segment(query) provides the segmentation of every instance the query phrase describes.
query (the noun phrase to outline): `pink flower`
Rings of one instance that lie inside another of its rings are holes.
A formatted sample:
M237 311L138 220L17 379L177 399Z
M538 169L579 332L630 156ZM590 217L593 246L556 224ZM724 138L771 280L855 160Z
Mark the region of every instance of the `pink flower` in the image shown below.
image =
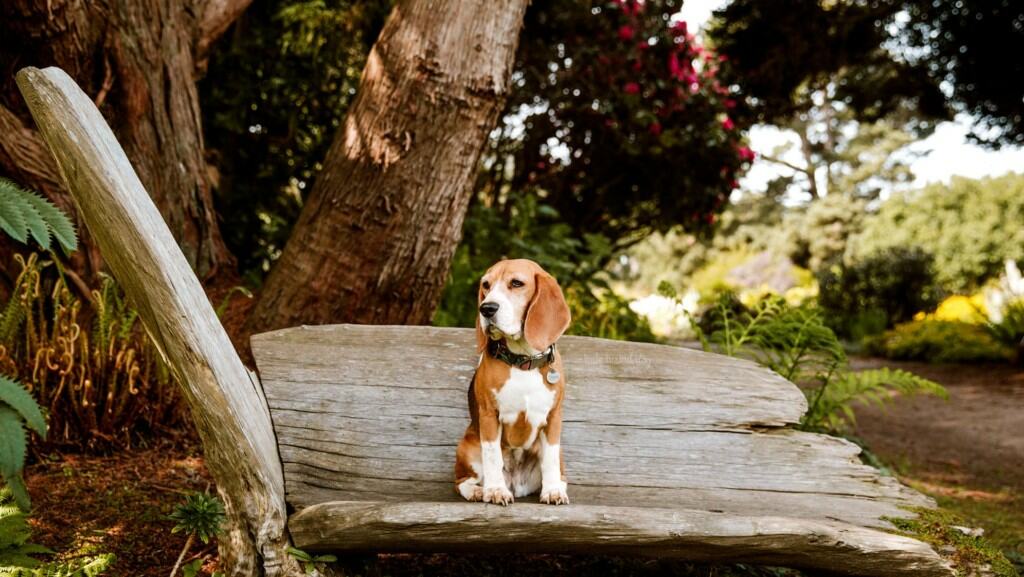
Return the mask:
M676 52L672 52L669 57L668 66L669 71L670 75L674 78L679 78L681 74L682 70L681 66Z
M738 154L740 158L744 161L753 161L756 157L756 153L746 146L743 146L738 149Z
M731 118L730 119L727 115L722 122L722 127L727 131L735 129L735 125Z
M675 22L672 26L672 30L676 33L680 35L687 35L687 22L680 20Z
M649 127L649 131L652 135L656 137L661 135L662 131L662 125L658 122L653 122Z
M619 28L618 33L619 38L624 41L627 41L632 39L634 35L634 29L629 25L624 25Z
M623 90L626 94L639 94L641 89L639 84L635 82L629 82L624 85Z
M729 98L730 99L725 99L724 104L727 109L731 109L735 108L737 102L733 99Z

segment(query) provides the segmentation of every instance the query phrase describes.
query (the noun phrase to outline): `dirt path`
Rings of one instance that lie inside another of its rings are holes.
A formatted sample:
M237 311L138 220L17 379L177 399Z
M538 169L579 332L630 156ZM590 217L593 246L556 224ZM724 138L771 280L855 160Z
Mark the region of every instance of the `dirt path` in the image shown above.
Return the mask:
M994 542L1024 559L1024 370L1004 366L934 365L857 358L852 365L857 369L885 366L905 369L941 383L949 392L949 401L931 397L898 398L886 408L858 407L856 433L874 453L896 470L902 480L936 497L940 504L956 511L978 526L984 527Z

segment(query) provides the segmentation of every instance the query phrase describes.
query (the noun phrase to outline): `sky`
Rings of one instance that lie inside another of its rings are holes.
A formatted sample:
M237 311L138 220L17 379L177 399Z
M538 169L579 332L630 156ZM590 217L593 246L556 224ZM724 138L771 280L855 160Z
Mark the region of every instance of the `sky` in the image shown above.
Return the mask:
M931 136L912 145L911 149L916 152L931 151L910 164L915 177L914 187L934 182L946 182L954 175L976 178L1004 174L1011 171L1024 172L1024 149L1017 147L1005 147L998 151L988 150L968 142L967 136L970 117L959 114L954 121L941 124ZM727 4L729 0L684 0L682 8L678 17L688 23L691 30L699 29L708 21L713 11ZM769 181L778 176L790 173L789 169L758 159L741 183L743 190L763 191ZM772 127L754 127L749 134L751 149L760 154L770 152L789 138L787 134ZM801 165L798 154L794 151L795 158L784 158Z

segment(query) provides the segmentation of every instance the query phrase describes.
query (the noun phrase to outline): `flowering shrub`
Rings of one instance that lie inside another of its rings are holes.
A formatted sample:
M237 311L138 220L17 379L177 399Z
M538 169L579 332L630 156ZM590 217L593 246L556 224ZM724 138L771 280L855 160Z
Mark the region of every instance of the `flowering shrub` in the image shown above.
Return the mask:
M677 0L634 0L594 1L556 0L531 6L520 50L513 93L481 181L480 193L487 206L503 206L515 195L537 194L560 214L577 236L600 232L615 241L629 241L653 230L663 230L680 223L693 232L709 230L753 155L731 119L729 89L716 80L720 58L697 42L685 23L672 18L680 10Z

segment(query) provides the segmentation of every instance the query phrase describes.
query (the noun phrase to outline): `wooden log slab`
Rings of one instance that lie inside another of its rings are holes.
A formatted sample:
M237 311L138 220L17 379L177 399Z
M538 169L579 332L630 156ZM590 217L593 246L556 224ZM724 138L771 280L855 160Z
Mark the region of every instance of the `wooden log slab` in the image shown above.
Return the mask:
M908 506L934 506L932 501L858 461L859 448L843 439L793 430L807 406L803 395L792 383L747 361L675 347L568 336L559 341L568 379L563 447L572 506L540 506L533 496L506 508L461 501L453 489L454 449L468 422L466 393L477 359L470 329L341 325L294 328L253 336L252 345L284 462L286 501L297 511L288 524L296 545L309 550L488 551L492 544L532 551L567 551L672 555L698 560L731 560L817 568L852 574L890 575L949 575L949 568L926 544L888 533L888 517L909 517Z

